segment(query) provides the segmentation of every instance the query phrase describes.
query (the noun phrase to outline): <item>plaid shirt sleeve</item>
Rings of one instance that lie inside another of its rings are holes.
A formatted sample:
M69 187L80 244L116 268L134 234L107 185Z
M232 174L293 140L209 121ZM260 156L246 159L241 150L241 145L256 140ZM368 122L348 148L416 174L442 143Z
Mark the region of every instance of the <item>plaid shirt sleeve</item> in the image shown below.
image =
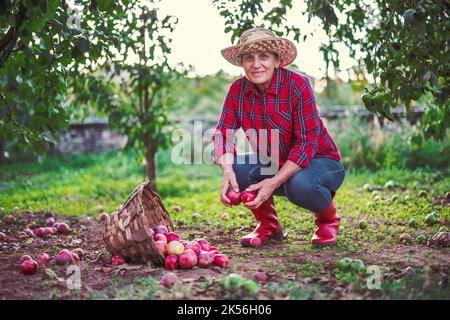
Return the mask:
M311 160L315 157L318 149L318 139L320 131L320 122L319 113L316 105L315 96L309 80L307 80L302 83L295 86L294 91L293 125L295 137L295 143L289 153L288 159L301 167L306 168L310 165Z
M217 163L220 157L225 153L231 153L236 154L235 140L235 136L240 126L236 113L236 98L239 93L234 83L230 87L230 88L225 98L219 120L216 126L214 134L212 138L213 142L213 150L212 155L213 163Z

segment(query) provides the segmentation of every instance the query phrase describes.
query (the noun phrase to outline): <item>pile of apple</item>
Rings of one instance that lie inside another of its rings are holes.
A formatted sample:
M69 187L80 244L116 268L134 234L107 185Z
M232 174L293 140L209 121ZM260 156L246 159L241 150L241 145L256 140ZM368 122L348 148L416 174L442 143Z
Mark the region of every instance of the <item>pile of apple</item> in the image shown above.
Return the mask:
M39 263L43 265L47 265L51 261L52 257L46 253L40 253L35 260L29 255L22 255L19 261L21 272L26 275L30 274L34 274L38 269ZM54 258L56 264L60 265L64 265L78 261L82 259L84 255L84 249L78 248L71 251L64 249L59 252Z
M165 267L167 270L182 269L191 269L197 266L201 268L209 268L213 263L221 268L226 266L230 263L230 259L226 255L221 253L216 247L212 246L209 242L204 239L198 239L190 241L189 242L180 238L178 234L174 232L168 232L168 229L164 225L160 225L151 230L157 247L157 248L165 257Z
M71 230L68 224L65 223L55 222L54 218L48 218L45 223L45 227L40 227L35 229L34 231L34 235L38 237L45 237L51 235L58 234L56 233L62 234L66 234L70 232ZM29 231L30 230L26 230L27 235Z

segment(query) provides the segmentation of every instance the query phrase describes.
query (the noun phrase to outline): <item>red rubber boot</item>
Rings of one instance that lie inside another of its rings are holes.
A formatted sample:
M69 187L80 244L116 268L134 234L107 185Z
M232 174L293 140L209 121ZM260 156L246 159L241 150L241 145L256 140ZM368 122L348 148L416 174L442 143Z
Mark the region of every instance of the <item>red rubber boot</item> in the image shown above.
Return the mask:
M278 240L282 238L283 235L281 226L278 219L276 210L274 206L274 200L272 195L270 198L257 209L251 210L256 220L260 222L256 229L251 233L242 238L241 239L241 245L246 247L253 246L257 246L261 245L265 242L270 239L274 239ZM259 238L260 241L256 240L251 243L253 238Z
M333 202L334 194L328 208L322 211L313 213L316 218L315 223L318 228L315 232L311 241L312 244L323 245L334 245L337 240L336 238L339 230L340 218L336 213L336 209Z

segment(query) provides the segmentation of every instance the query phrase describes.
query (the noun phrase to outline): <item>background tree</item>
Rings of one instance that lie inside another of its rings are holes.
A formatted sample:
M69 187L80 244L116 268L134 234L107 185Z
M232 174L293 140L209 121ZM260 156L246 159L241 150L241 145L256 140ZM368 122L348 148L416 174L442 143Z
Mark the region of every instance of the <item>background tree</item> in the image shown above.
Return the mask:
M410 106L412 101L421 100L428 108L420 123L421 135L416 137L416 141L420 141L422 137L440 140L447 136L450 120L450 105L449 101L450 83L450 57L448 33L450 35L449 2L444 0L417 0L413 1L395 0L360 1L354 0L308 0L305 10L300 13L308 15L308 21L319 18L328 37L328 42L323 44L321 48L327 65L331 62L335 68L339 68L339 53L336 48L337 43L344 43L350 50L351 57L363 60L367 73L373 76L374 81L362 97L363 103L369 111L392 121L394 120L390 110L400 103L404 104L407 116L410 117ZM243 0L237 1L211 0L225 20L225 32L230 33L233 44L237 42L242 32L255 26L255 21L260 21L263 26L271 28L279 36L292 34L295 40L304 39L311 35L302 33L300 26L291 26L286 24L286 15L293 6L293 0L282 0L271 6L269 0Z
M72 104L75 108L89 105L107 116L111 125L119 132L127 136L131 145L138 150L146 151L141 153L142 157L146 166L146 174L154 186L156 182L155 157L158 149L167 147L170 142L170 133L171 129L167 115L169 111L177 108L181 93L177 87L180 77L186 75L187 70L181 64L174 67L168 66L167 57L171 51L170 46L171 40L169 36L178 21L174 16L163 16L158 13L157 4L152 2L155 8L151 8L149 3L136 5L128 13L126 19L116 22L122 26L118 33L120 45L114 59L95 70L85 70L72 82L72 90L74 97Z
M57 139L57 131L67 128L69 119L68 109L64 105L69 81L82 68L97 64L99 60L107 60L112 56L114 45L119 46L115 33L117 29L116 21L125 15L128 10L133 6L132 1L124 0L84 0L76 1L76 6L68 4L69 2L57 0L22 0L18 1L6 0L0 2L0 140L3 147L7 143L18 144L22 151L30 147L41 154L46 151L46 141L51 142Z

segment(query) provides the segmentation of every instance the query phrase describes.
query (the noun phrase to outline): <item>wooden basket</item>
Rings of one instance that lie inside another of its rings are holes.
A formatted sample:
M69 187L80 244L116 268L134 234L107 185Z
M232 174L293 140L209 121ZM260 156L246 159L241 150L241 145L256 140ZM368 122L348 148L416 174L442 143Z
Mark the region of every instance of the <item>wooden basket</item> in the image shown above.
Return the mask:
M144 182L136 187L123 205L116 211L111 214L106 220L102 221L102 227L103 237L107 250L113 255L120 255L129 260L137 262L151 262L157 264L163 264L165 260L164 255L158 251L157 247L150 230L159 225L165 225L169 231L173 231L173 225L170 217L162 202L160 197L151 186L149 182Z

